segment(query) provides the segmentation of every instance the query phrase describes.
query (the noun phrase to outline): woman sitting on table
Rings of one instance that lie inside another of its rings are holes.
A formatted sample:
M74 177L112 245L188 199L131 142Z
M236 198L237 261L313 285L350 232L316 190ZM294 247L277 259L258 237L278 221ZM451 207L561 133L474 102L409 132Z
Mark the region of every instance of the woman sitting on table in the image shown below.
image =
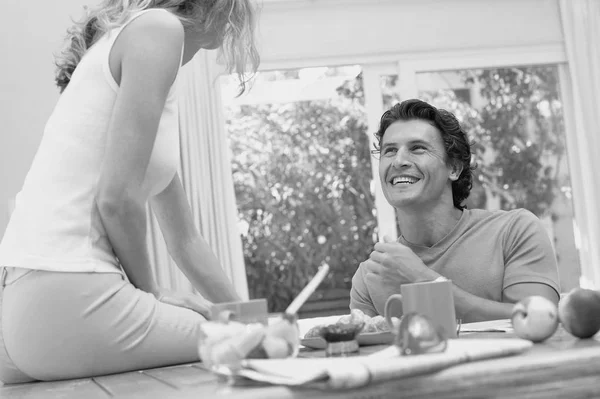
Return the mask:
M395 209L401 234L396 243L387 239L375 245L369 259L361 263L352 280L350 309L359 309L371 316L383 314L385 302L390 295L399 292L402 284L448 279L452 281L454 299L457 317L467 322L509 318L513 304L523 298L532 295L542 295L557 304L560 292L556 259L550 240L540 220L528 210L494 211L467 208L463 205L472 187L471 151L466 134L453 114L418 100L408 100L394 106L383 114L378 132L376 150L379 155L379 175L385 198Z
M69 31L68 46L58 61L57 83L62 93L46 126L43 139L16 202L16 206L0 246L0 310L0 380L6 383L86 377L198 361L198 331L211 302L240 300L215 255L195 227L178 173L180 148L176 86L180 70L200 49L221 49L230 71L238 73L242 93L246 85L245 67L249 65L255 71L259 60L254 41L254 10L250 0L107 0ZM171 256L201 295L164 291L157 284L151 271L146 241L146 205L148 201L159 222Z

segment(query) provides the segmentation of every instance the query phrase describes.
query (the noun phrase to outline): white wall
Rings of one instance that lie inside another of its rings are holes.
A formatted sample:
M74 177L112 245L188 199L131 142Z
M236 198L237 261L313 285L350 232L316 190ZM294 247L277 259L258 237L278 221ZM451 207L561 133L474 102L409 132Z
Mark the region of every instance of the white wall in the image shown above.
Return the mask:
M79 19L84 1L78 0L44 1L33 2L20 0L4 0L0 16L0 238L3 234L8 220L9 201L19 191L40 140L45 121L51 112L58 95L58 91L53 82L53 52L59 50L67 28L71 24L70 15Z
M412 57L420 57L424 53L434 53L438 56L444 52L518 47L563 45L563 39L558 0L263 0L259 31L262 68L276 68L324 65L335 65L337 61L343 64L390 61L394 62Z

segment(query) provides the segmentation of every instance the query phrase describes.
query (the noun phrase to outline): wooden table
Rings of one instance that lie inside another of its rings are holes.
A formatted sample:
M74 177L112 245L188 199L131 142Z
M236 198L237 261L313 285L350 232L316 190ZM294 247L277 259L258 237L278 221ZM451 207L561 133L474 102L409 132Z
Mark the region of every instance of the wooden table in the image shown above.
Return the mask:
M161 368L121 374L75 380L8 385L0 387L0 398L104 398L119 397L134 398L143 397L195 399L219 397L268 399L303 398L325 397L330 398L428 398L432 397L459 398L491 397L530 398L579 398L600 397L600 335L593 339L579 340L560 328L553 337L520 355L463 364L432 374L391 381L351 391L327 391L303 388L290 388L279 386L229 386L204 369L200 363ZM459 339L494 337L514 337L513 333L472 333ZM361 353L366 354L384 348L381 346L361 347ZM301 356L323 356L323 351L302 351Z

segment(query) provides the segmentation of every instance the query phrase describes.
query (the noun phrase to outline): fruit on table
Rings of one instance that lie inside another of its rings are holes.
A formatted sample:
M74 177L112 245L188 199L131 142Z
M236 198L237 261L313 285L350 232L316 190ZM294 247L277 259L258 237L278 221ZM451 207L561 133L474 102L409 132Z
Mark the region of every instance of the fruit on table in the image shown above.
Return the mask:
M300 342L298 326L296 322L291 322L283 317L275 321L267 327L265 339L263 341L262 346L266 353L268 358L283 358L296 355L299 347Z
M276 336L266 335L262 342L262 348L264 351L266 356L264 357L274 359L287 357L293 353L291 347L285 339ZM251 354L247 357L251 358L253 357ZM258 355L257 358L261 358L263 356Z
M527 339L533 342L541 342L550 337L557 329L559 323L558 312L556 305L545 297L539 296L529 296L515 304L512 311L511 320L516 335L523 339Z
M229 321L225 323L208 321L202 324L200 328L200 338L199 353L202 360L207 367L215 367L226 366L232 368L239 367L243 359L250 358L283 358L296 355L299 344L298 328L296 323L283 318L268 326L257 323L245 324L234 321Z
M204 364L208 367L213 367L221 365L238 366L241 360L245 358L251 351L262 343L266 335L266 328L259 323L247 325L236 322L230 322L226 324L213 322L204 322L200 328L200 337L199 354Z
M560 321L566 331L579 338L589 338L595 335L600 329L600 292L594 290L579 288L574 288L559 301L558 312Z

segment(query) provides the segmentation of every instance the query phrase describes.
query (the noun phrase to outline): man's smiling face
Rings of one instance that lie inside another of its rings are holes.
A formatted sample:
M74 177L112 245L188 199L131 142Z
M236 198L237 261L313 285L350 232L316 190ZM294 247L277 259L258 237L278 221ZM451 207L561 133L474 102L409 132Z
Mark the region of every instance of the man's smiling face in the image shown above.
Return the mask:
M382 138L379 167L379 171L382 188L387 201L396 208L402 208L408 206L434 206L439 203L449 201L452 205L452 181L457 180L452 167L446 164L446 152L439 130L426 121L416 119L405 121L401 120L393 123L387 128Z

